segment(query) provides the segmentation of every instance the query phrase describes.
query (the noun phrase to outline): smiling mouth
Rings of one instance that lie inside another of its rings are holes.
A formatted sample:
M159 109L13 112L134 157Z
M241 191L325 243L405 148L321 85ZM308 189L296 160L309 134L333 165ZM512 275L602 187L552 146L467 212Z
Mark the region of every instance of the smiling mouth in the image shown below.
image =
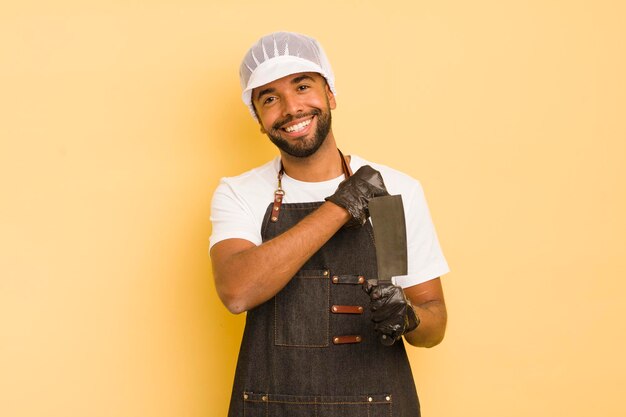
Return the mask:
M303 130L311 123L312 119L313 118L306 120L291 126L282 129L286 132L289 133L295 133L299 132Z

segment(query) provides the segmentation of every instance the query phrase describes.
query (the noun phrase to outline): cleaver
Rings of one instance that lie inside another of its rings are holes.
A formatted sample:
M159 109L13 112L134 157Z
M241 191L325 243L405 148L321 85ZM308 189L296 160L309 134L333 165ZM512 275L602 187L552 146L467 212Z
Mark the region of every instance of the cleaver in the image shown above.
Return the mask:
M374 234L379 282L390 282L393 276L407 275L408 270L406 225L402 197L398 195L388 195L370 199L368 206ZM382 334L380 339L383 344L389 346L393 344L394 340Z

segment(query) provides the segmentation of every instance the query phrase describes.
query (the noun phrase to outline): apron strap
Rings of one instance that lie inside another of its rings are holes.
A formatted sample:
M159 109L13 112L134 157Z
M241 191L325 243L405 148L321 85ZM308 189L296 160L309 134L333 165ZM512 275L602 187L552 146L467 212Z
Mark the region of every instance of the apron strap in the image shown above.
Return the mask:
M349 178L352 174L352 171L349 164L347 162L345 157L342 152L338 149L339 154L341 159L343 172L344 172L345 179Z

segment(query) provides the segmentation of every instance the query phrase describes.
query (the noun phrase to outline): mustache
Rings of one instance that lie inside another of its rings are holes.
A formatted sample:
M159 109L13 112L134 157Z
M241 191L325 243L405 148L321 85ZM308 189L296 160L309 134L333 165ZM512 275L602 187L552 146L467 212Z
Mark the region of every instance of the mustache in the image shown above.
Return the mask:
M272 129L279 130L283 126L296 120L321 115L321 110L316 109L306 113L300 113L295 116L288 116L275 122L272 126Z

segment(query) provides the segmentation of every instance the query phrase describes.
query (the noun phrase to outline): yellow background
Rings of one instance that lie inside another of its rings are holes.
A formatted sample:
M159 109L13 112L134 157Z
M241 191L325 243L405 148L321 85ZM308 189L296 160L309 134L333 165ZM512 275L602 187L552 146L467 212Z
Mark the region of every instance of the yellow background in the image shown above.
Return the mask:
M411 349L410 356L425 416L624 416L626 387L626 120L626 8L621 1L355 1L80 1L2 3L0 13L0 415L8 417L225 416L244 317L230 315L216 297L207 254L210 198L220 176L235 175L276 155L239 100L238 65L246 49L262 34L281 29L309 33L324 44L337 77L338 107L334 115L336 137L342 149L405 171L422 181L444 251L453 270L444 280L450 318L446 341L433 350Z

